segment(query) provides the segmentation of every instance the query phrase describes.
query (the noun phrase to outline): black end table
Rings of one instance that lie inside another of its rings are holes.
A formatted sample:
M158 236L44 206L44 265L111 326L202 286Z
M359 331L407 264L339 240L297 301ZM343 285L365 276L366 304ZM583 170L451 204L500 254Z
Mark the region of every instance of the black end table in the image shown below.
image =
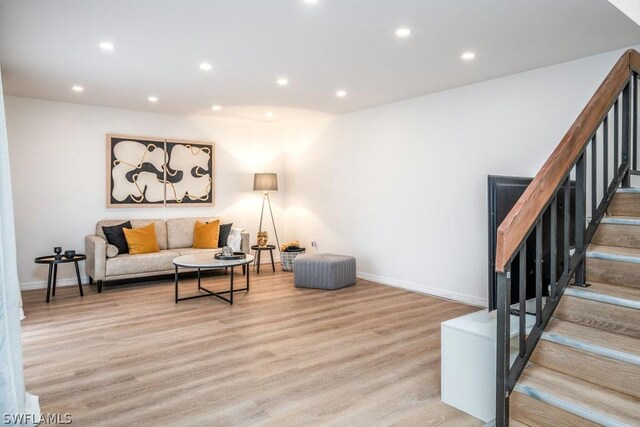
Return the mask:
M67 258L63 256L58 256L54 255L39 257L35 259L35 263L42 264L49 264L49 269L47 287L46 303L50 302L50 296L55 296L58 264L74 263L80 295L83 296L83 292L78 262L86 259L86 255L82 254L77 254L71 258Z
M256 274L260 273L261 252L268 250L270 254L273 272L275 272L275 265L272 251L276 249L276 245L269 245L263 246L253 245L250 249L255 251L255 255L254 268L257 264L257 269Z

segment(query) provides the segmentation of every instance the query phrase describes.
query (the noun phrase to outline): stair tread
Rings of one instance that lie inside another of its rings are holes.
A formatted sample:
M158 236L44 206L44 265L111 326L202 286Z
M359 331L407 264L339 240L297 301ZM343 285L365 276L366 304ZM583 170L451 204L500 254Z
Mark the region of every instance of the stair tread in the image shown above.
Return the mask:
M614 225L618 224L625 225L640 225L640 217L636 216L631 216L611 215L607 215L602 218L601 224L610 224Z
M622 298L634 301L640 301L640 288L635 288L627 286L595 282L587 282L591 285L586 288L578 286L571 286L569 287L575 290L580 290L586 292L590 292L615 297Z
M549 323L544 333L553 333L575 339L582 342L607 348L617 351L636 355L640 355L640 340L627 336L600 329L574 323L553 318Z
M634 248L615 246L600 245L596 244L592 244L587 248L588 252L595 252L605 254L617 255L621 255L640 259L640 248Z
M640 401L628 395L605 388L540 366L530 365L523 372L518 383L532 388L539 392L547 394L574 406L582 409L619 422L634 425L638 423L640 411Z

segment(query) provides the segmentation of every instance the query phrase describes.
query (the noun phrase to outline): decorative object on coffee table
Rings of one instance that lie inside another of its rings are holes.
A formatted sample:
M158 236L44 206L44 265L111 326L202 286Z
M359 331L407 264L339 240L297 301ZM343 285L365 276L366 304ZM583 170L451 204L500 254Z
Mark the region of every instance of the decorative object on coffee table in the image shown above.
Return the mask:
M73 259L75 257L76 253L76 251L74 250L67 250L66 252L65 250L64 257L67 259Z
M261 251L269 251L270 255L273 272L275 272L275 265L272 251L276 249L276 245L268 245L264 246L254 245L250 248L255 251L255 260L254 267L256 267L256 273L258 274L260 273Z
M294 283L296 287L332 290L343 288L355 284L356 280L356 259L351 256L326 253L322 254L306 254L298 256L294 262Z
M262 228L263 217L265 205L265 200L268 204L269 209L278 250L280 245L269 197L269 191L278 191L277 174L275 173L255 173L254 178L253 191L264 191L260 220L260 223L258 229L258 246L264 247L267 243L268 236ZM261 245L260 232L264 232L264 240Z
M85 254L74 254L74 256L67 258L60 257L59 255L50 255L36 258L34 262L38 264L49 264L49 269L47 287L46 302L49 303L51 296L55 296L57 277L57 273L58 265L73 262L75 267L76 274L80 295L83 296L83 292L81 279L78 264L78 262L86 259ZM71 250L66 252L72 252Z
M61 257L62 248L60 247L54 247L54 251L56 259L60 259Z

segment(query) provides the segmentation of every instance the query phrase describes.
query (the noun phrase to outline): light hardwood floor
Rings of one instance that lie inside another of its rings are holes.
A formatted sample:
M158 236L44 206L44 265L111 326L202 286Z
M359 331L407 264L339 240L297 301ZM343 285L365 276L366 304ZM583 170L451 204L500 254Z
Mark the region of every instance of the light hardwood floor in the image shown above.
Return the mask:
M271 425L275 426L324 425L400 425L417 426L438 425L475 426L483 423L440 402L440 322L472 312L477 308L359 280L355 286L336 291L324 291L294 288L291 273L265 271L251 277L251 293L237 294L234 307L211 297L174 303L172 282L109 288L97 295L94 287L85 286L85 298L80 298L76 287L59 288L56 297L47 306L44 290L24 292L23 342L27 391L40 396L42 412L71 413L74 425ZM228 286L228 277L206 278L206 285L216 290ZM181 293L195 292L195 280L185 280Z

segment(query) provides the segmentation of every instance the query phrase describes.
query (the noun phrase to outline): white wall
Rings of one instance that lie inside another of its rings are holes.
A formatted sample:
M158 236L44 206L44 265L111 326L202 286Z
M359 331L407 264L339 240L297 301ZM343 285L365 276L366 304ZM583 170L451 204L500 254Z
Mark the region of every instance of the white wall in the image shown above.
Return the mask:
M290 131L287 164L288 183L287 200L288 234L305 242L308 247L312 239L318 238L320 251L349 253L357 256L359 276L380 282L482 305L486 304L487 282L487 175L533 176L553 150L620 55L621 51L613 52L332 118L309 120Z
M283 228L283 192L286 187L284 180L283 129L273 124L226 119L187 118L7 96L5 100L13 182L19 276L23 288L43 286L46 282L47 267L32 263L35 257L51 253L54 246L83 251L85 235L94 233L96 220L107 218L165 218L187 216L219 216L249 230L254 241L260 214L261 194L251 191L254 172L270 171L279 173L281 192L271 194L278 227ZM145 208L123 209L106 209L106 137L107 133L212 141L216 142L216 206L212 208ZM73 277L73 269L61 267L59 271L60 283L72 282L64 279Z

